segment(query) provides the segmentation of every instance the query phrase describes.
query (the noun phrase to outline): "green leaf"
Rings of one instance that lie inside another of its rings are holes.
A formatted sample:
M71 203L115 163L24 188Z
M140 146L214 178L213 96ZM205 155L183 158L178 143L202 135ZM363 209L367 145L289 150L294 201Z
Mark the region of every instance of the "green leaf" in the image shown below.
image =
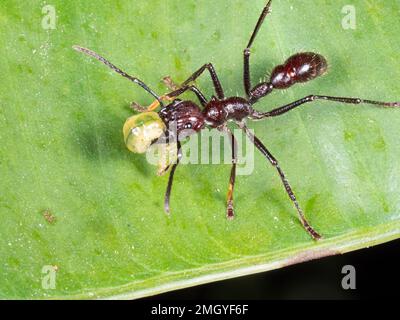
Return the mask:
M310 259L346 252L398 238L400 229L400 110L318 101L276 118L248 124L281 163L310 222L325 237L320 242L313 242L303 229L275 171L260 154L256 153L253 175L238 176L235 192L236 220L225 220L225 200L230 164L178 166L171 202L172 214L168 218L163 211L163 198L168 177L156 177L155 167L146 162L146 156L130 153L125 147L122 136L123 122L131 115L130 102L151 103L151 97L138 87L114 73L98 62L72 50L72 45L78 44L95 50L129 73L139 77L160 94L167 90L159 80L168 75L181 82L205 62L213 62L228 95L242 94L242 53L265 1L177 1L52 1L56 16L56 29L43 29L51 25L42 1L5 1L0 12L1 41L0 86L0 235L0 298L135 298L203 283L282 267ZM259 110L269 110L312 93L359 97L387 101L399 101L400 53L398 13L400 9L399 1L351 1L356 11L356 29L344 29L341 22L347 13L342 11L349 1L275 1L252 50L251 65L254 84L296 51L316 51L327 57L330 67L327 75L309 83L271 94L255 106ZM197 82L209 97L212 93L211 82L206 74ZM51 268L55 268L55 288L51 289Z

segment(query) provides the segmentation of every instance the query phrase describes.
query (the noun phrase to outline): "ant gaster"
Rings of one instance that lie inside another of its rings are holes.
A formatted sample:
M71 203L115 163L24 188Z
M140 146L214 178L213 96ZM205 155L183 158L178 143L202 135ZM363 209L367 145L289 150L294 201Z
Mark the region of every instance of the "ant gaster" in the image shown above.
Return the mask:
M400 102L382 102L357 98L338 97L321 95L310 95L288 104L266 112L258 112L252 107L257 101L271 93L273 90L286 89L297 83L306 82L324 74L327 70L327 61L322 55L310 52L298 53L290 57L282 64L274 68L268 81L260 83L252 87L250 77L250 49L265 18L269 12L272 0L270 0L264 8L256 24L247 46L243 51L244 61L243 79L246 98L238 97L226 97L213 65L209 63L202 66L180 85L176 86L169 77L165 78L166 83L172 91L165 95L159 96L140 80L127 74L93 51L74 45L75 49L99 60L121 75L138 84L156 99L149 107L145 109L137 104L132 103L136 110L150 112L161 106L158 116L162 119L168 131L170 121L175 121L177 135L184 130L190 129L194 132L198 132L206 127L216 128L226 133L231 141L232 151L232 164L227 197L227 218L232 219L234 215L233 202L233 193L235 182L237 157L236 153L237 145L235 137L227 125L227 121L233 121L243 130L250 140L276 170L290 199L297 210L301 224L313 239L317 240L321 238L320 234L315 231L308 222L280 165L276 159L264 145L246 126L245 119L258 120L279 116L301 105L318 100L326 100L349 104L367 104L388 107L400 107ZM210 74L215 92L214 96L209 101L193 83L206 69ZM177 143L177 158L171 169L165 199L165 211L169 213L169 201L174 173L182 154L179 139ZM192 91L197 97L200 102L202 110L194 101L175 99L188 90ZM165 107L163 100L172 101Z

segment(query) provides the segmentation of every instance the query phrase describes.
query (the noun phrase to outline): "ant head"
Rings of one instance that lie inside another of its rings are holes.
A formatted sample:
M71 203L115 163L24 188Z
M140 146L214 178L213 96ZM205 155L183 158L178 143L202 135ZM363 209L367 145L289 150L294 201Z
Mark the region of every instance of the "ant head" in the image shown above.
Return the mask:
M124 140L127 147L130 151L137 153L145 153L153 142L159 138L163 135L166 129L165 124L156 112L144 112L137 115L132 116L127 119L123 127Z
M169 130L176 133L177 137L181 140L188 136L200 131L205 126L204 117L198 105L191 101L184 101L177 99L170 104L160 110L159 114L163 121L168 124Z

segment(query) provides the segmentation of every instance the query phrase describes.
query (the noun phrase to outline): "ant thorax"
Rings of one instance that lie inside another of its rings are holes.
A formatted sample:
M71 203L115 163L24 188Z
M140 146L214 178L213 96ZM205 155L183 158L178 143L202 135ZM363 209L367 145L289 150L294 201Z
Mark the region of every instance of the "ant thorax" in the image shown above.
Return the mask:
M230 120L241 121L252 113L252 109L250 104L246 99L239 97L230 97L225 99L221 100L214 98L210 100L205 107L203 111L204 116L206 124L211 127L216 128L222 126L226 122Z

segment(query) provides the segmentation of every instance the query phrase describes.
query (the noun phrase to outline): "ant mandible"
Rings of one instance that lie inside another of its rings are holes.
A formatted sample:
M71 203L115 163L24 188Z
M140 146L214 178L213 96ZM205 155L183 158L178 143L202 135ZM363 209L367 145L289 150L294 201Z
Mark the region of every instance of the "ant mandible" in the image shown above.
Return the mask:
M176 126L175 130L178 136L186 130L190 129L193 134L207 127L215 128L226 133L229 137L232 149L232 164L227 197L226 214L228 219L234 218L233 195L235 182L237 158L237 143L232 131L227 127L227 122L231 121L244 131L249 139L277 171L287 193L297 211L301 223L304 228L314 240L320 239L321 235L309 224L281 167L276 159L264 145L246 126L245 119L258 120L279 116L304 104L319 100L326 100L349 104L367 104L388 107L400 107L400 102L382 102L357 98L342 97L319 95L310 95L288 104L266 112L260 112L253 109L253 105L260 99L268 95L275 89L286 89L297 83L307 82L324 74L328 67L326 59L320 54L309 52L297 53L288 58L284 63L274 68L268 81L262 82L252 87L250 77L250 50L259 30L270 10L272 0L268 0L258 20L248 43L243 53L244 59L243 79L246 98L238 97L226 97L222 87L212 63L205 64L195 72L179 86L175 85L169 77L164 78L167 85L172 91L160 97L140 80L129 75L93 51L74 45L74 49L96 58L121 75L139 85L156 99L151 105L145 108L135 103L131 105L146 116L145 120L139 116L133 116L126 121L124 128L125 143L131 151L142 153L146 151L154 141L164 133L169 134L169 125L173 120ZM174 174L182 155L180 138L176 144L176 156L173 162L165 165L164 172L172 165L169 176L164 205L165 211L169 213L169 202ZM209 71L216 95L209 100L204 95L193 83L205 70ZM194 101L175 99L188 90L194 92L203 108L202 110ZM157 113L153 112L158 106L162 107ZM169 105L164 105L163 100L169 101ZM145 135L143 129L149 129ZM169 142L168 138L165 143Z

